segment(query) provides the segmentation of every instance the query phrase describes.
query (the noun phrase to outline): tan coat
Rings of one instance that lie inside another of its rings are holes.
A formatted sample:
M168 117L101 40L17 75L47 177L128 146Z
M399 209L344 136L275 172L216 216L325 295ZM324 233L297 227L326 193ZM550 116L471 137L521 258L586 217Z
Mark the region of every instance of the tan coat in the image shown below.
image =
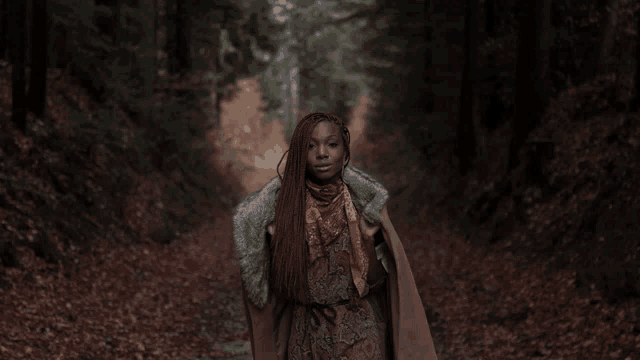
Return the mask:
M393 257L388 270L389 276L387 283L390 308L391 312L391 327L394 352L394 360L437 360L431 334L422 302L420 298L410 266L401 242L390 220L385 205L380 214L381 223L373 226L364 221L359 224L363 234L372 235L380 230ZM261 309L253 305L249 300L243 283L243 297L245 309L249 321L249 332L254 360L286 360L286 341L289 337L291 314L287 312L287 308L271 293L266 305ZM277 326L277 335L273 332ZM272 226L268 232L273 233ZM275 319L280 319L278 325Z

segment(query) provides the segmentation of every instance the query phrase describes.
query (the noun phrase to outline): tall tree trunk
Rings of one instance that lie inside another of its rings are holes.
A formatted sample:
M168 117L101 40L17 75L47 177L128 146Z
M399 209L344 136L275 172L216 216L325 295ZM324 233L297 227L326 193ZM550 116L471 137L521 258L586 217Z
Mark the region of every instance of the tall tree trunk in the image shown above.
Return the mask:
M280 85L280 93L279 98L282 99L282 103L278 111L284 122L284 133L286 142L289 144L296 126L296 120L292 118L291 101L290 64L295 63L295 55L290 47L291 38L288 43L283 46L280 46L276 59L282 59L277 62L282 65L278 67L276 78ZM328 89L328 85L325 81L325 89ZM327 97L330 97L330 91L328 91Z
M45 112L46 100L47 68L48 63L47 58L47 39L50 26L47 15L47 0L39 0L33 2L33 6L32 49L32 57L29 92L29 105L32 111L38 116L43 116Z
M10 49L9 42L10 41L9 34L9 25L11 21L9 13L11 0L1 0L0 11L1 11L0 18L0 59L8 59L6 51Z
M215 94L215 103L214 107L216 116L219 123L221 122L222 110L222 104L224 95L224 91L221 86L221 81L219 80L214 84ZM218 43L218 48L214 49L214 53L215 55L213 61L214 67L213 72L220 75L224 71L222 67L221 58L219 51L222 44ZM221 26L220 31L224 28Z
M191 49L191 43L190 39L191 31L190 15L188 6L190 2L183 0L177 0L177 4L175 17L176 21L176 48L175 55L177 60L178 70L177 72L184 73L190 71L192 66Z
M294 56L294 62L293 66L290 71L290 84L291 106L291 118L293 121L294 129L297 124L298 120L299 110L299 97L298 93L299 81L299 69L297 56Z
M550 0L536 0L530 2L522 3L524 8L521 14L519 30L519 39L516 70L516 81L515 114L513 126L513 132L510 146L508 170L514 170L521 162L518 154L528 135L538 123L548 99L550 89L549 78L549 52L548 29L547 24L550 24Z
M290 107L292 124L293 130L297 126L299 107L299 98L298 93L300 81L299 73L300 63L298 56L298 35L294 26L294 21L296 14L294 13L288 23L290 27L291 53L292 58L291 58L289 74L290 94ZM335 99L336 95L334 90L330 95ZM333 101L332 105L336 103Z
M599 74L604 74L607 70L607 64L615 38L615 30L617 23L617 11L619 0L600 0L596 2L596 6L603 15L604 18L600 33L600 37L595 46L591 54L589 63L581 73L586 75L583 78L593 77ZM606 8L609 7L610 11Z
M165 51L167 55L167 73L172 74L176 74L177 65L177 61L175 53L176 49L176 16L175 12L176 4L176 0L165 0L165 11L166 33Z
M502 105L498 91L500 86L497 83L492 92L488 97L488 105L486 110L483 115L483 126L491 133L504 123L503 122ZM485 31L488 38L492 40L496 38L497 32L497 17L496 0L485 0ZM497 73L495 56L494 53L489 53L487 57L487 65L490 74Z
M634 78L635 95L630 104L630 109L632 112L636 112L640 110L640 10L636 12L636 28L637 30L635 51L636 67Z
M52 17L52 25L49 37L49 48L48 55L50 64L49 67L58 69L66 67L70 60L69 52L67 51L68 47L68 41L69 31L64 25L56 21Z
M156 53L160 50L158 37L158 33L160 26L160 12L161 14L160 0L154 0L154 6L153 29L153 37L154 57L154 61L156 72L157 73L159 66Z
M472 166L476 153L476 140L474 130L474 86L472 78L476 73L472 70L475 68L477 41L476 35L478 30L476 15L478 11L478 0L467 0L466 4L465 19L465 61L463 73L460 101L459 123L458 124L456 144L456 154L459 159L459 168L460 174L464 176Z
M428 84L431 82L429 78L429 69L432 64L432 48L427 46L424 48L422 68L422 84L426 87L422 97L424 106L423 107L426 112L431 113L434 109L434 96L433 92L429 90ZM430 21L425 21L427 20L433 6L433 1L425 1L423 8L423 16L425 20L423 23L423 28L424 44L431 44L433 29Z
M152 114L152 107L153 88L156 70L155 61L156 55L155 42L155 23L156 9L155 11L156 0L141 0L139 6L140 11L144 12L146 16L143 16L142 29L143 29L142 40L140 46L139 64L141 73L143 96L146 107L143 111L142 117L147 126L151 126Z
M121 34L122 30L121 21L121 14L122 0L113 0L113 6L112 29L112 42L114 46L119 46L121 41Z
M222 105L225 94L225 86L223 86L224 80L220 79L214 84L215 92L215 113L217 117L218 123L221 123L222 109ZM223 74L225 71L223 65L223 57L222 53L224 45L223 45L221 40L216 43L218 47L214 49L213 53L215 54L213 62L214 66L213 71L217 74ZM225 31L228 16L226 8L217 10L222 13L222 20L218 27L219 31L216 35L219 40L222 36L222 31Z
M605 27L602 33L602 40L600 46L600 52L598 55L598 63L597 72L604 75L608 70L608 66L609 58L615 42L615 34L618 21L618 8L619 0L611 0Z
M551 29L552 0L538 0L537 5L536 12L539 16L537 18L536 24L538 36L536 46L537 55L536 80L537 89L541 95L541 106L540 111L544 111L548 104L553 87L551 79L551 50L553 41Z
M24 1L10 1L12 10L11 15L12 23L10 35L12 42L11 50L12 56L11 61L13 66L12 71L12 121L15 125L23 134L26 133L26 98L25 94L26 78L26 66L25 62L26 46L27 41L26 36L26 5Z
M25 15L25 19L26 23L25 30L25 40L26 38L25 47L25 63L27 66L27 74L29 74L29 66L32 60L31 47L31 42L33 30L33 24L31 23L33 7L33 1L25 0L25 8L26 6Z
M566 47L554 41L550 41L549 56L549 77L550 83L554 92L553 96L566 88L566 77L568 73L564 69L561 60L563 56L564 50ZM553 2L551 9L551 25L553 28L557 28L563 25L564 12L560 8L559 2Z
M496 34L496 13L495 4L496 0L485 0L485 13L486 17L485 22L485 30L487 34L490 38L495 38Z

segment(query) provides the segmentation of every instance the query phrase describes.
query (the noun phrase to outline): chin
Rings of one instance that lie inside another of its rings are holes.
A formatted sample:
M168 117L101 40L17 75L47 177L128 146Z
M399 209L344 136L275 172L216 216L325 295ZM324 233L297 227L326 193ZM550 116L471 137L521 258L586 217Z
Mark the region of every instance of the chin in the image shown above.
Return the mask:
M322 173L318 174L314 174L314 177L313 175L312 180L315 180L325 182L336 178L340 175L337 173L329 174L325 173Z
M329 180L335 177L336 177L337 174L318 174L320 175L316 176L318 179L325 180Z

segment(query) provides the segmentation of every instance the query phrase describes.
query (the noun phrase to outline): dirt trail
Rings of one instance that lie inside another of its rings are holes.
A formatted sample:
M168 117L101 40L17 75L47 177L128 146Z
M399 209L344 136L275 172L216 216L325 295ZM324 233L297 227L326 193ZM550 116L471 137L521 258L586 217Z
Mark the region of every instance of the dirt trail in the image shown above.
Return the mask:
M101 244L85 254L69 256L78 260L69 270L58 270L21 247L24 269L7 269L0 282L0 359L182 359L187 360L250 359L247 331L240 294L240 269L233 259L230 215L218 214L215 224L208 224L168 246L146 243L126 247ZM447 224L429 225L426 220L421 225L407 225L398 220L394 223L408 255L429 319L436 349L441 359L560 359L636 359L640 353L640 334L636 314L622 306L604 304L597 293L587 297L579 297L573 289L574 274L570 272L547 273L543 263L522 267L518 260L506 254L484 253L466 244L463 239L447 231Z
M249 353L246 322L242 309L238 266L232 260L231 222L229 216L220 214L215 225L207 225L190 235L184 236L169 246L147 243L126 247L103 244L84 254L74 254L77 263L65 270L46 264L25 248L20 248L24 269L6 269L0 290L0 307L2 314L0 321L0 359L182 359L189 360L222 359Z

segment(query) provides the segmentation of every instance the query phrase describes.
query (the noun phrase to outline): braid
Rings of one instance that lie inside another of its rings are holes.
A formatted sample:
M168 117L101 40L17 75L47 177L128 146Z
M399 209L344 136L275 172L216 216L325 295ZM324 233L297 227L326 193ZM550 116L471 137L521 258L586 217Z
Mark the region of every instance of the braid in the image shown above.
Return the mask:
M306 190L305 181L308 150L312 132L317 124L322 121L328 121L340 127L346 154L346 166L350 159L350 133L340 118L328 113L317 112L306 115L297 125L292 136L290 146L283 156L278 164L277 172L281 180L281 185L276 202L275 232L272 240L269 245L271 254L271 265L269 283L272 290L280 297L306 303L310 302L309 290L307 277L308 267L308 250L305 238L305 230ZM289 154L283 177L279 174L279 167L287 152Z

